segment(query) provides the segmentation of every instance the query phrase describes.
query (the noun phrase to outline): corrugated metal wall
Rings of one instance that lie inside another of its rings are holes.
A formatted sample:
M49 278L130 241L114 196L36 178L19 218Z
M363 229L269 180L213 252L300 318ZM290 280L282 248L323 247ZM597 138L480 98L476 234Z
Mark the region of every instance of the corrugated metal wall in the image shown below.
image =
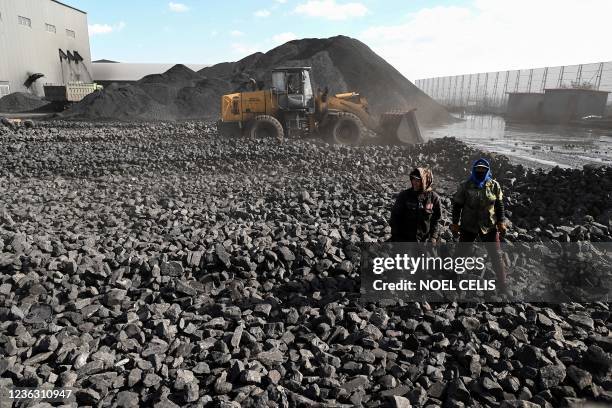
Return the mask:
M51 0L0 0L0 83L8 83L11 92L31 92L42 96L44 83L62 83L79 80L87 82L91 81L91 58L86 14ZM79 63L65 61L61 64L59 56L59 49L79 53L84 61ZM44 77L35 82L29 91L23 84L28 76L35 73L43 73ZM31 26L20 24L20 16L30 20ZM55 26L55 32L47 31L47 24ZM74 30L74 38L69 36L65 30Z

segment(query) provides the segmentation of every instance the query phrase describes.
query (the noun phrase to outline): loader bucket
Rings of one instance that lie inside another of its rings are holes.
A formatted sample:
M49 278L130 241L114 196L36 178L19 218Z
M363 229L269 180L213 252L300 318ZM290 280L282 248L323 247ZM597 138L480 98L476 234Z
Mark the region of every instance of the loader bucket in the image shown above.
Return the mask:
M413 110L400 112L388 112L381 115L379 123L380 131L380 135L387 144L410 144L425 143L419 128L415 113L416 109Z

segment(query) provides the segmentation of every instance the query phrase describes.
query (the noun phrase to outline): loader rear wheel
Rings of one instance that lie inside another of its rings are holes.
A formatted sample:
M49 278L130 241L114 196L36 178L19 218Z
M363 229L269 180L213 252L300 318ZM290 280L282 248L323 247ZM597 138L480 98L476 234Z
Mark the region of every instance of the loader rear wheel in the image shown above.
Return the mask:
M275 118L269 115L257 115L254 119L247 131L248 136L255 139L275 139L279 142L282 142L284 138L284 131L280 122Z
M331 133L332 141L335 143L345 145L358 145L361 141L365 133L361 120L356 115L349 113L341 112L332 127Z

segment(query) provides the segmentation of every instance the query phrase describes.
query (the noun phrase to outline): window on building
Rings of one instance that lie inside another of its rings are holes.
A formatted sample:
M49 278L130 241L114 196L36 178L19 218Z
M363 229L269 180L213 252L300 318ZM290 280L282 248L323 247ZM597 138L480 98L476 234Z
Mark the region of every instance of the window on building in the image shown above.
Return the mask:
M52 33L56 33L56 26L51 24L45 23L46 31Z
M75 38L75 31L67 29L66 30L66 34L68 37Z
M18 21L20 25L22 25L27 26L31 28L31 19L22 16L18 16Z

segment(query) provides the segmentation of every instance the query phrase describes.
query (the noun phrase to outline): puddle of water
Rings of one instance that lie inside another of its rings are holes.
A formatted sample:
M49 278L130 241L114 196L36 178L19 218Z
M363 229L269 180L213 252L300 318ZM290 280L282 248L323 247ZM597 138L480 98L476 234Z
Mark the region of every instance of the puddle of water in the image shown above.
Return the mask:
M462 121L435 128L423 128L422 132L426 140L428 139L452 136L482 150L492 151L506 155L515 162L531 167L538 167L549 168L554 166L580 168L586 164L603 164L612 166L612 130L542 125L507 123L501 116L487 115L468 115Z

